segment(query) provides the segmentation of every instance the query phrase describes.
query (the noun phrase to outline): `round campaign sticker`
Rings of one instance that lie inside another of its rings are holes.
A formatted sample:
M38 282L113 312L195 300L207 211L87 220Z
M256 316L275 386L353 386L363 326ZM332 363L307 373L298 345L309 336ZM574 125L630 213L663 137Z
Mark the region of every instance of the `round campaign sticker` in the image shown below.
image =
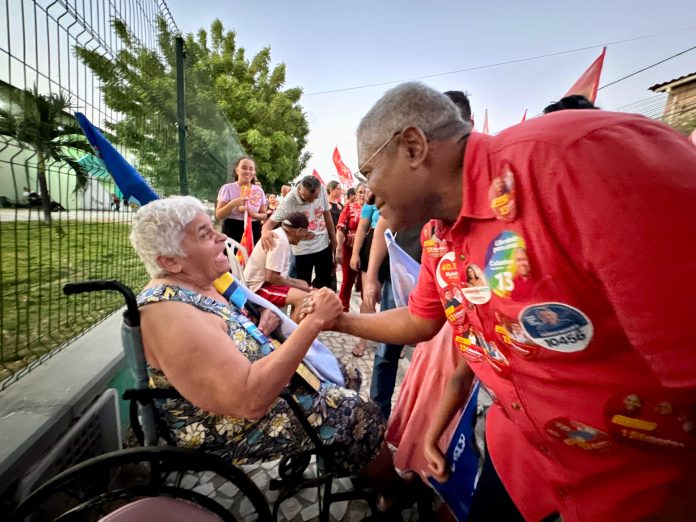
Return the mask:
M493 292L500 297L516 300L526 299L531 294L532 286L532 273L525 241L521 236L511 231L504 231L495 238L488 246L485 261L485 276Z
M538 345L550 350L567 353L577 352L586 348L592 339L593 333L593 326L588 317L578 309L568 305L560 303L548 302L525 307L519 314L519 322L528 338Z
M514 174L509 166L504 166L502 174L493 178L490 186L488 195L491 207L497 219L507 222L515 221L517 212L516 208L515 185Z
M457 286L460 284L460 280L455 258L455 254L452 250L443 255L438 264L436 272L436 279L439 286L442 290L448 286L453 285Z
M565 418L557 418L547 423L544 427L546 432L551 436L561 441L568 446L588 451L601 451L610 449L613 444L610 438L606 433L578 421Z
M465 314L464 299L461 291L456 285L449 285L443 289L441 298L447 319L450 323L457 325L463 323L465 318Z
M465 275L465 279L466 287L463 288L464 295L468 301L474 304L484 304L491 300L491 290L481 269L477 265L471 264L466 266Z

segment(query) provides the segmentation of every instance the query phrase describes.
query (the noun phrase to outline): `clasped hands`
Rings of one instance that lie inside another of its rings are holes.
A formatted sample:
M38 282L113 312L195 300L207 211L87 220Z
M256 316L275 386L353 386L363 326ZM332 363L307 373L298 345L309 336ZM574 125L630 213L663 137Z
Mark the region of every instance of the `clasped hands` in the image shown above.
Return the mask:
M343 312L343 307L341 302L336 293L328 288L323 288L312 292L302 301L298 323L310 318L318 323L322 330L329 330L333 329Z

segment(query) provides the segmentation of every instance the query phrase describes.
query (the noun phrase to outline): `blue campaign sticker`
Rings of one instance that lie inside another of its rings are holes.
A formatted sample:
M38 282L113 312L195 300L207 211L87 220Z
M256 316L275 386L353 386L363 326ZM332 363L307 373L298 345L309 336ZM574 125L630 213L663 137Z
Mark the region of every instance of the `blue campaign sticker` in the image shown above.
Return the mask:
M519 315L519 322L527 336L536 344L550 350L567 353L577 352L585 349L589 344L593 335L593 325L587 316L577 308L561 303L550 302L537 304L524 308Z

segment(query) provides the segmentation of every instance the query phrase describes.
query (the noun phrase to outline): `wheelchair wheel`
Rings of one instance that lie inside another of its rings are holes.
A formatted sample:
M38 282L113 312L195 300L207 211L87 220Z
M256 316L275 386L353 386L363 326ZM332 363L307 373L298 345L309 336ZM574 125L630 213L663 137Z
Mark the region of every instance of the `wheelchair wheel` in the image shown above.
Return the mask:
M219 457L193 450L169 447L135 448L110 453L83 462L65 471L42 485L25 499L10 517L10 521L96 521L137 501L159 497L167 497L184 503L171 502L167 505L189 508L199 507L202 514L225 521L271 520L270 511L265 497L252 481L238 468L228 464ZM162 513L162 519L167 519L166 513Z

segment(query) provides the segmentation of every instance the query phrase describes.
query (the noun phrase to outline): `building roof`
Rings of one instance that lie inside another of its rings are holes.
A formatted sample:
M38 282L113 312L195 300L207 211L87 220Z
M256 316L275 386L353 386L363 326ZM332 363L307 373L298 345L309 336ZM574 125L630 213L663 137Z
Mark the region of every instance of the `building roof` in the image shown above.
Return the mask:
M649 90L656 92L666 92L670 88L687 83L689 83L692 81L696 81L696 72L690 73L680 77L658 84L649 87Z

